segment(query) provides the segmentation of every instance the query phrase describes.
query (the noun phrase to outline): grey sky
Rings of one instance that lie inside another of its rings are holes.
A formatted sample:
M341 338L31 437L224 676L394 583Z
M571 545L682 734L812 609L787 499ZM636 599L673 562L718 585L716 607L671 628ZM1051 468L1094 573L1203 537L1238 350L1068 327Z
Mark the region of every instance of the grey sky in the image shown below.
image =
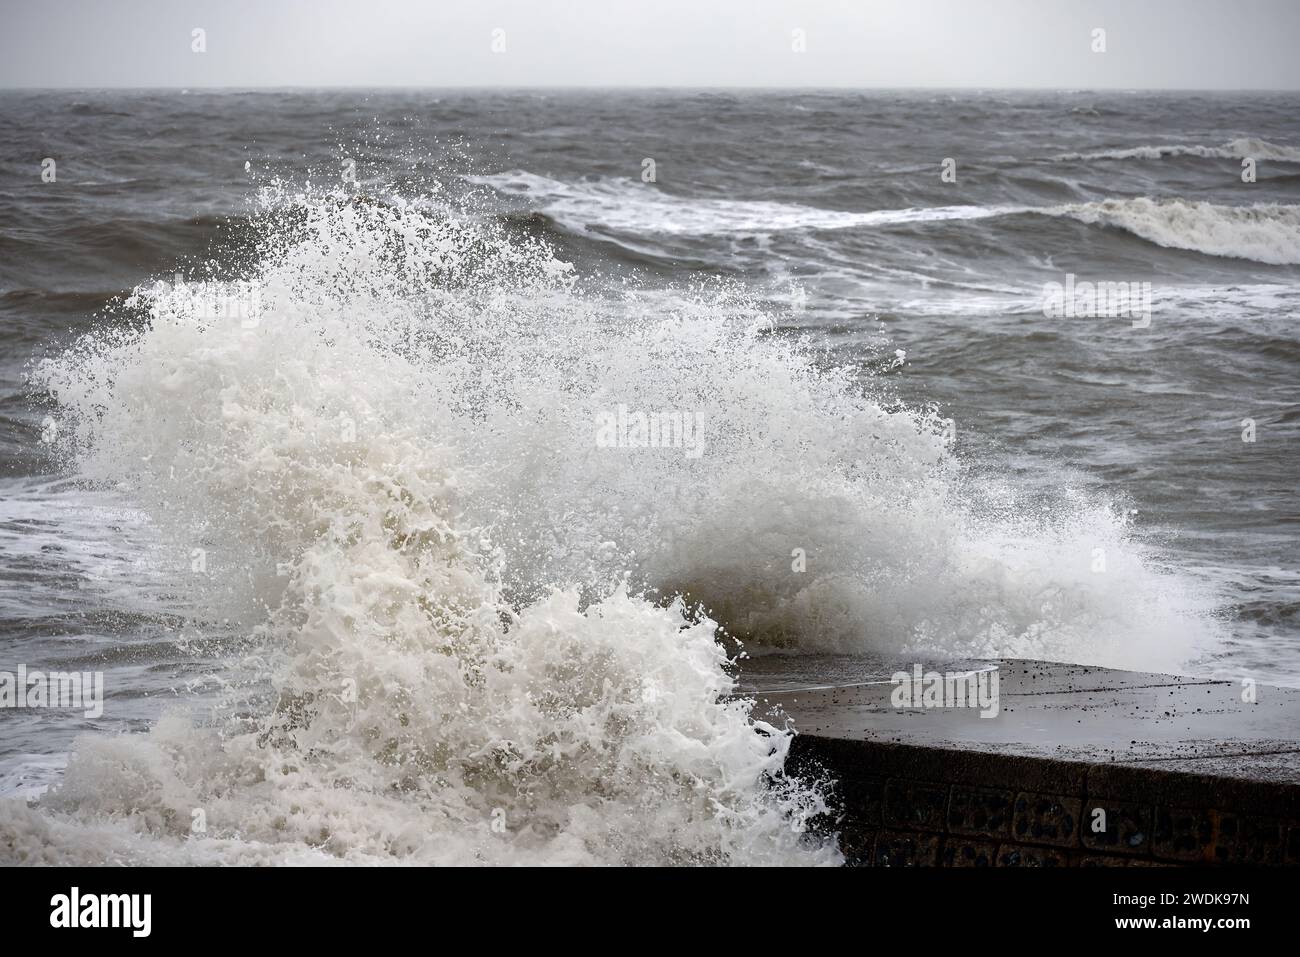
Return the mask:
M0 21L0 87L165 86L764 86L1300 89L1300 2L1294 0L612 0L60 0L4 0ZM191 30L206 30L206 53L192 52ZM1092 30L1106 29L1106 53L1092 52ZM493 53L493 30L504 30L505 52ZM804 30L806 52L794 53L794 30Z

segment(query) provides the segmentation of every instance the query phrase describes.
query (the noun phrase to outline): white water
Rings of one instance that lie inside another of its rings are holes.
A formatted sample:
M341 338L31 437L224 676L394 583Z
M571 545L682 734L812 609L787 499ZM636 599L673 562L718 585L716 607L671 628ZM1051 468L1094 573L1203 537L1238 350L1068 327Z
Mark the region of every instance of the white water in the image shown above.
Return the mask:
M569 184L524 172L469 178L510 195L527 197L563 226L575 231L609 230L634 236L648 234L674 236L769 235L782 232L856 229L975 220L1021 215L1039 215L1119 228L1163 247L1277 265L1300 264L1300 207L1285 204L1223 205L1177 199L1158 200L1141 197L1052 206L1000 205L963 205L860 211L824 209L776 202L680 198L650 185L611 179Z
M577 232L597 227L618 231L683 236L758 235L797 230L833 230L916 223L989 218L1026 211L1026 207L1008 206L986 207L967 205L854 212L767 201L753 201L679 197L631 180L606 179L570 184L524 171L503 174L467 177L468 181L542 203L548 215Z
M1293 163L1300 163L1300 150L1294 147L1279 145L1254 137L1241 137L1218 146L1207 146L1198 144L1184 145L1146 145L1134 147L1081 153L1067 153L1054 158L1063 161L1080 160L1161 159L1168 156L1180 157L1185 156L1216 159L1239 159L1252 158L1258 161L1271 161Z
M246 654L229 662L229 701L207 722L172 713L146 735L81 738L62 781L34 807L0 801L0 846L20 861L677 863L836 862L837 851L802 834L804 820L822 806L814 784L782 778L788 732L754 722L733 689L713 622L673 595L684 593L742 639L798 649L1030 657L1172 670L1213 643L1203 600L1184 580L1157 571L1111 506L1083 500L1030 510L1008 489L973 488L947 454L935 416L877 406L848 370L823 367L812 349L773 336L739 297L707 288L665 299L589 286L538 243L506 238L476 224L318 197L295 203L306 222L297 233L275 233L260 267L260 322L176 315L166 294L139 293L152 318L142 331L103 331L38 369L37 380L58 398L76 468L91 480L119 486L184 554L203 548L207 574L178 569L175 585L211 621L227 620L250 635ZM597 447L597 416L618 407L693 412L703 423L704 454ZM793 550L806 552L807 570L792 570Z
M1273 204L1232 206L1182 200L1158 200L1135 198L1065 206L1051 212L1073 218L1085 223L1117 227L1164 247L1188 250L1215 256L1245 259L1273 265L1300 265L1300 206Z

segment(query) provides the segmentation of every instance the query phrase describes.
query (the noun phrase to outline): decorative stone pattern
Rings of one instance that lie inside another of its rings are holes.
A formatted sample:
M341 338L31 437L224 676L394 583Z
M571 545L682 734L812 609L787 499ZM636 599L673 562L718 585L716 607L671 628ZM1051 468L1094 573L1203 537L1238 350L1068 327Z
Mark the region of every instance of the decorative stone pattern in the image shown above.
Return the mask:
M948 810L948 830L953 833L992 838L1009 838L1015 793L1010 790L975 788L953 785Z
M1152 843L1153 809L1151 805L1116 801L1093 800L1084 805L1081 821L1081 836L1083 845L1096 851L1141 855L1149 853Z
M935 866L939 864L939 854L941 843L941 835L918 832L883 830L877 837L874 860L875 866Z
M991 842L976 842L950 836L945 838L940 853L940 862L941 866L960 867L992 867L997 857L997 845Z
M1166 859L1190 862L1204 861L1209 857L1213 843L1213 824L1208 810L1156 807L1154 811L1155 824L1153 838L1153 849L1155 856Z
M933 831L943 831L949 804L950 788L942 784L891 779L887 781L885 789L884 822L888 827L899 827Z
M1067 846L1075 845L1079 838L1078 824L1081 808L1081 799L1060 796L1029 793L1020 793L1016 798L1012 832L1014 839L1021 842Z
M1091 776L1088 765L1074 766L1023 758L947 759L935 749L869 742L842 743L803 735L796 738L788 766L795 774L807 770L838 778L834 796L838 816L819 825L840 834L840 845L849 866L1046 867L1099 867L1257 864L1300 865L1300 788L1290 785L1226 796L1210 779L1152 771L1120 778L1109 770ZM1096 784L1115 793L1090 793L1090 783Z

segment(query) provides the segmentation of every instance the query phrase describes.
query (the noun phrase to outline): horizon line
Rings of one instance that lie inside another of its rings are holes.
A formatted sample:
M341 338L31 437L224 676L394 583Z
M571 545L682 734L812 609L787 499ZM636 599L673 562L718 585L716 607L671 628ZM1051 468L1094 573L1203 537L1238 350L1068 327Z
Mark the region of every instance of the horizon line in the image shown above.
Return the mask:
M810 92L830 91L841 92L935 91L976 93L985 92L1036 92L1081 93L1115 92L1132 93L1300 93L1300 87L1196 87L1192 86L1136 87L1127 85L1078 87L1062 86L880 86L824 85L774 86L752 84L659 84L653 85L631 84L270 84L262 85L73 85L45 86L0 84L0 92L87 92L104 91L151 92L155 91L204 92L391 90L591 91L699 91L714 90L737 91Z

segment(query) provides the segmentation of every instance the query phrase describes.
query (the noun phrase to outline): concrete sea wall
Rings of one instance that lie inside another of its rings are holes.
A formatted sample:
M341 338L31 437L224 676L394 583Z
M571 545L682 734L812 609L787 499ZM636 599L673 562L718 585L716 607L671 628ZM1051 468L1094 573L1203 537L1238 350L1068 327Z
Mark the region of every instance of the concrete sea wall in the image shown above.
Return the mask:
M769 716L792 721L797 731L787 766L792 773L832 778L836 816L822 825L839 832L848 864L863 866L1158 866L1245 864L1300 865L1300 691L1263 687L1244 690L1241 682L1199 680L1036 662L985 662L1000 672L1000 713L989 719L968 708L898 709L891 694L895 685L879 678L854 684L755 694Z

